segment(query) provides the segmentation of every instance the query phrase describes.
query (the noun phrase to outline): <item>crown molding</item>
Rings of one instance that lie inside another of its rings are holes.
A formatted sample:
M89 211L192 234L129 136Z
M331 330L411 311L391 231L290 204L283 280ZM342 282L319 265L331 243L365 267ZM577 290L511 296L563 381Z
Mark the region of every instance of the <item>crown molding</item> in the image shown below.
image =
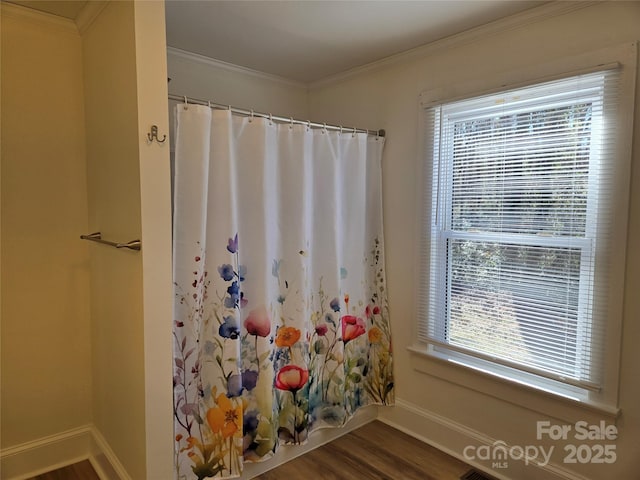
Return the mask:
M0 4L0 10L3 17L25 21L65 32L78 34L78 29L74 21L63 17L43 12L23 6L2 1Z
M82 35L87 30L102 11L108 3L108 1L102 0L89 0L78 14L75 20L78 30Z
M385 68L396 64L408 62L415 59L426 57L445 50L467 44L482 38L519 28L551 18L567 14L600 3L596 1L554 1L540 6L467 30L385 58L377 61L362 65L308 84L309 90L317 89L347 80L356 76Z
M308 87L306 83L297 81L245 67L214 59L198 54L182 50L171 46L167 46L167 52L168 56L172 56L227 71L244 74L264 80L284 85L288 87L293 87L307 90Z

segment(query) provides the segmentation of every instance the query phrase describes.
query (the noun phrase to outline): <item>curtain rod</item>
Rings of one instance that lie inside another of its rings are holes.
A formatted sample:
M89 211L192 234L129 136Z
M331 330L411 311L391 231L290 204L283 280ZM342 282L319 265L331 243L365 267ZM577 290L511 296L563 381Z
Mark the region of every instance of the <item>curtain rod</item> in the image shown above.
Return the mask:
M365 133L376 136L384 137L386 133L384 129L376 130L361 129L353 127L346 127L340 126L301 120L273 115L268 113L256 112L252 110L248 110L227 105L223 105L206 100L197 99L189 97L172 94L168 94L169 100L174 100L189 104L194 104L207 106L218 109L229 110L234 113L246 116L251 116L264 118L282 123L292 123L306 125L310 127L321 128L338 131L358 133Z

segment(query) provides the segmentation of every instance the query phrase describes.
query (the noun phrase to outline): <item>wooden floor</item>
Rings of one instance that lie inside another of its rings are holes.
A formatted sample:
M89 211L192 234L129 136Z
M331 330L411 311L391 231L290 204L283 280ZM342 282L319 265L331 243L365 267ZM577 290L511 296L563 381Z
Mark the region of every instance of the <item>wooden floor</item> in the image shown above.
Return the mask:
M100 480L98 476L92 467L89 461L86 460L81 462L34 477L29 480Z
M430 446L378 421L375 421L255 478L259 480L272 480L313 478L315 480L459 480L461 476L470 470L470 466Z
M311 478L315 480L457 480L470 469L468 465L440 451L378 421L375 421L255 478L257 480L303 480ZM30 480L100 480L88 461L84 461L64 468L35 477Z

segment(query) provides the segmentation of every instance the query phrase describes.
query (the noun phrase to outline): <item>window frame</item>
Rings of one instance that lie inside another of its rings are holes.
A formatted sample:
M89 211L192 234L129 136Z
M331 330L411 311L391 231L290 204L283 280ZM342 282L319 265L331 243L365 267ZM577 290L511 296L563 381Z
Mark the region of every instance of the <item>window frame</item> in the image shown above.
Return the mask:
M481 373L474 389L490 391L489 383L481 378L495 378L514 387L538 392L555 399L568 400L614 416L618 413L618 385L622 319L622 293L624 286L624 265L629 194L629 180L636 67L636 43L606 49L501 75L499 79L479 79L425 91L420 96L420 136L422 143L418 164L419 211L417 257L421 259L416 270L417 299L416 306L414 340L408 348L415 358L412 362L416 369L429 374L433 371L448 371L445 380L464 386L470 374ZM427 156L426 124L424 111L436 105L473 98L601 70L609 63L618 63L620 67L620 99L617 123L619 127L616 154L618 164L615 169L616 199L611 203L623 212L615 222L611 249L619 253L611 267L610 305L607 311L605 354L602 359L603 367L603 381L600 389L562 383L533 374L510 371L509 365L496 365L485 359L479 359L444 344L419 340L420 333L432 323L423 316L430 307L425 299L424 287L435 283L430 267L432 246L430 240L431 210L434 197L432 173ZM436 369L424 368L435 361L440 363Z

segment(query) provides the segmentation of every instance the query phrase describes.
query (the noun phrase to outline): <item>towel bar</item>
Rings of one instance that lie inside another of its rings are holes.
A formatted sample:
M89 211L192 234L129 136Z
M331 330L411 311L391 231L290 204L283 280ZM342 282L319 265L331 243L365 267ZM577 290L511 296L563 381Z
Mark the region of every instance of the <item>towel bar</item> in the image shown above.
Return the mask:
M81 235L80 238L84 240L88 240L112 246L119 249L121 248L125 248L138 251L141 250L141 240L133 240L126 243L122 243L114 242L102 239L100 232L96 232L86 235Z

